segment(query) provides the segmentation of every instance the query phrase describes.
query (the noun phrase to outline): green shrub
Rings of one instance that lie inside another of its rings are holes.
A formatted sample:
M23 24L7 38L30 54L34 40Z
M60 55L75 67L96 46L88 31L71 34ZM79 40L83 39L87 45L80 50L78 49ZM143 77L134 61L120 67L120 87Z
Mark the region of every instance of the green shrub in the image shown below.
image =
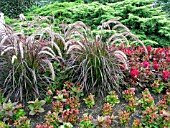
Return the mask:
M168 0L155 0L154 5L155 6L161 6L163 11L165 11L170 17L170 1Z
M18 18L19 16L19 14L23 13L34 4L35 0L1 0L0 3L0 9L3 13L11 18Z
M4 122L0 121L0 128L9 128L10 126L5 124Z
M134 0L132 1L126 0L123 1L115 3L111 3L104 5L97 2L95 2L87 4L72 2L56 3L40 8L34 9L30 12L26 13L28 16L35 14L46 16L47 15L54 15L56 19L55 24L56 25L63 23L73 23L77 21L81 21L85 23L86 25L91 27L91 29L97 33L98 33L97 26L108 20L115 18L119 19L119 20L131 30L133 34L137 35L146 45L150 45L154 47L163 47L170 46L169 39L170 41L170 20L167 16L166 13L162 12L161 8L160 7L156 8L153 7L153 0L149 0L145 1L141 0ZM111 35L107 34L103 37L106 39Z

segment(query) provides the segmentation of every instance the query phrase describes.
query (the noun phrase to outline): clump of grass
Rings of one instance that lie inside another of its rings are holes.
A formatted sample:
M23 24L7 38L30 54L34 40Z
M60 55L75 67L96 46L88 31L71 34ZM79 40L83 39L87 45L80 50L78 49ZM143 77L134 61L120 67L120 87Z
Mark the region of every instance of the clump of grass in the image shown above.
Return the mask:
M121 87L124 83L123 79L124 75L121 69L120 68L120 64L124 64L125 65L125 69L128 69L127 60L127 59L126 55L115 46L115 43L120 42L122 45L124 41L126 42L128 47L130 47L129 36L133 37L133 39L138 41L140 43L145 47L141 41L131 33L129 29L122 24L116 20L111 20L109 21L104 23L100 26L97 28L101 28L102 32L107 26L109 29L115 30L116 34L112 35L105 43L102 39L102 35L98 35L95 37L93 37L90 30L84 23L80 22L80 21L73 24L67 25L62 25L64 34L66 40L65 45L65 50L68 52L66 53L71 55L71 57L68 64L68 68L73 70L73 72L72 77L74 81L79 82L83 85L84 89L84 91L88 94L92 92L93 93L97 93L103 95L115 88L119 93L121 89ZM112 25L113 29L111 28L111 23ZM147 54L147 52L146 48L145 48L146 52Z
M27 28L36 28L35 31L31 34L25 34L21 25L21 32L15 32L11 29L8 27L5 28L9 31L7 31L6 35L2 40L0 43L1 52L1 56L8 56L8 60L10 61L11 68L7 76L3 85L3 91L5 96L6 94L6 99L11 98L11 96L14 96L14 100L21 101L27 101L32 99L33 100L37 98L37 97L41 97L45 92L45 88L55 79L55 73L54 68L52 62L55 61L59 63L63 60L62 55L60 49L55 41L56 38L60 40L60 41L64 41L64 40L60 34L56 33L53 31L53 27L51 24L47 24L47 22L40 22L38 27L36 24L36 27L32 24L28 24ZM51 75L52 76L45 76L44 73L48 71L50 71ZM42 17L37 17L41 19L39 21L44 18ZM44 19L46 20L50 17L46 17ZM45 25L42 24L46 24L46 27L41 27ZM47 66L49 70L47 70Z

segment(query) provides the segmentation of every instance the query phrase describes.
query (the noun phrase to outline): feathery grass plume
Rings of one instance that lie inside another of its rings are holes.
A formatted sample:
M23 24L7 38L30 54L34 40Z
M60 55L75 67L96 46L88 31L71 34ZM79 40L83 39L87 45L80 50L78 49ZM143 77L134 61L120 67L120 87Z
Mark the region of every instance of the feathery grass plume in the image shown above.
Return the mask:
M129 29L124 25L115 19L112 19L102 24L101 29L102 30L107 27L111 30L117 30L117 33L112 35L107 41L107 45L112 45L117 42L121 42L125 41L127 43L127 47L130 47L130 44L128 40L129 35L132 39L136 41L142 45L144 49L146 54L148 54L148 52L145 45L144 44L138 37L131 33ZM111 25L113 26L112 28ZM113 25L111 24L115 24ZM121 40L123 41L120 41Z
M90 30L88 29L87 28L85 33L81 26L75 27L77 23L74 23L74 27L73 25L68 25L73 27L73 29L69 28L70 33L66 31L62 31L67 33L63 35L67 35L67 40L65 44L66 53L71 55L71 57L68 65L68 69L74 70L72 75L73 81L80 82L83 86L84 91L88 94L93 92L96 93L100 94L103 96L108 92L114 89L120 92L121 88L121 84L123 84L123 79L124 75L120 68L120 63L124 63L127 69L128 67L126 61L127 61L127 57L126 56L123 52L114 50L112 51L107 50L110 46L106 44L108 43L103 42L101 34L96 36L97 37L93 37ZM79 35L74 36L71 34L76 34L79 33Z
M58 60L57 63L60 63L62 59L63 60L61 51L57 44L57 42L54 42L54 37L58 38L64 42L65 41L63 37L59 34L54 32L52 28L54 28L48 24L47 28L43 28L41 22L39 24L39 26L35 24L36 30L30 35L24 33L20 33L12 31L11 32L6 34L7 36L0 42L1 55L6 56L8 56L11 67L7 77L6 78L3 85L4 89L3 91L5 96L6 96L6 100L7 100L12 97L12 99L17 101L26 102L29 100L34 100L38 97L42 97L45 93L45 89L55 78L55 73L52 61ZM49 71L51 74L51 76L45 76L44 73ZM37 19L35 20L41 21L44 18L40 17L41 19ZM27 26L24 30L29 28L31 26ZM28 21L28 25L30 25L30 21ZM45 19L47 18L46 16Z

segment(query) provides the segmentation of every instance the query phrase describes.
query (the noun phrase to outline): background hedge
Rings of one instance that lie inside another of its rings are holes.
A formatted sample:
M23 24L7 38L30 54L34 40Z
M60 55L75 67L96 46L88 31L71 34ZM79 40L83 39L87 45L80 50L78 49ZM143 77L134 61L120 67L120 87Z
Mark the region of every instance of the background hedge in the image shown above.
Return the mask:
M86 24L91 27L92 30L97 32L97 26L102 24L105 21L115 18L119 19L123 24L130 28L132 32L138 36L146 45L151 45L155 47L163 47L170 46L170 18L168 18L165 12L162 12L161 7L157 7L155 8L153 4L154 0L132 0L134 1L129 0L125 0L120 2L114 3L109 3L105 5L102 4L97 2L93 2L88 4L72 2L56 3L46 6L39 8L35 8L25 14L29 17L35 14L45 16L50 15L54 15L56 20L55 19L55 24L58 25L58 24L63 22L68 23L72 23L79 20L83 21Z

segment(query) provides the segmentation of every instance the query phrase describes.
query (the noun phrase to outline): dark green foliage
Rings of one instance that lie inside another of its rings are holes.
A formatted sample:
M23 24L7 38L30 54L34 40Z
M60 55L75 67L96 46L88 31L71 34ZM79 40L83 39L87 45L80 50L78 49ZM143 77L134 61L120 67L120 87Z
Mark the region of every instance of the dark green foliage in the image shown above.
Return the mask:
M170 17L170 0L156 0L154 4L156 5L154 6L162 6L163 11L165 11Z
M122 0L84 0L85 3L88 3L95 2L95 1L103 4L110 3L119 2L120 1L124 1Z
M108 20L115 18L119 19L125 25L132 30L132 33L137 35L146 45L150 45L154 47L158 47L159 46L163 47L170 46L170 20L166 15L161 9L160 7L156 8L153 7L153 0L145 0L147 1L139 0L135 0L131 1L127 0L123 0L125 1L114 3L110 3L106 5L101 4L97 2L95 2L87 4L73 2L69 3L66 2L62 3L55 3L41 8L37 8L26 14L29 15L37 14L42 15L54 15L56 19L55 24L56 25L60 23L72 23L76 21L81 21L90 26L92 30L96 33L98 33L96 29L96 25L97 26ZM107 36L103 37L107 39Z
M17 18L19 15L20 14L24 12L34 4L35 0L0 0L0 11L4 13L6 15L12 18Z

